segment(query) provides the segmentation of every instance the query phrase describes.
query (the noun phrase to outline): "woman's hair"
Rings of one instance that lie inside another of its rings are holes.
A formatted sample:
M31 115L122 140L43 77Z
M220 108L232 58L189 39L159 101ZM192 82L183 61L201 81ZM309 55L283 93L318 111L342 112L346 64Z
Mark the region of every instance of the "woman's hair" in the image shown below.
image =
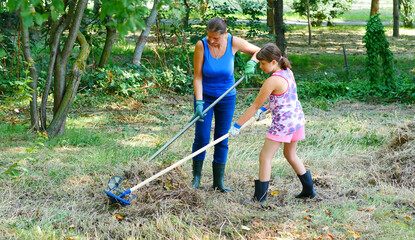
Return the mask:
M208 22L207 29L209 32L218 33L216 34L221 34L225 33L227 28L226 19L222 18L213 18Z
M291 68L291 65L288 59L288 58L282 56L280 49L274 44L272 43L267 43L267 44L263 46L261 50L257 53L256 58L259 60L264 60L268 62L271 62L272 60L276 60L279 65L280 68L286 70L287 68Z

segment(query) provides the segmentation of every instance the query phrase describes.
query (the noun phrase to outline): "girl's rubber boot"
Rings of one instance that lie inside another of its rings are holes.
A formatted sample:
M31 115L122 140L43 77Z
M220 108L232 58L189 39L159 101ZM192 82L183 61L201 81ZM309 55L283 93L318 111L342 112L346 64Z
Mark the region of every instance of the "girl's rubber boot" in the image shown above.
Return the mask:
M263 182L262 182L259 180L255 180L255 192L253 197L253 201L259 201L261 204L265 202L266 201L267 193L269 185L269 181Z
M314 198L316 195L316 193L313 186L313 183L311 175L309 171L302 175L297 175L302 183L303 189L301 193L296 195L295 197L298 198Z
M204 160L194 160L193 158L193 179L191 183L191 187L197 189L199 189L200 182L202 169Z
M212 162L213 176L213 187L215 190L219 190L222 192L230 192L231 190L231 189L226 187L223 182L223 180L225 168L226 163L218 163Z

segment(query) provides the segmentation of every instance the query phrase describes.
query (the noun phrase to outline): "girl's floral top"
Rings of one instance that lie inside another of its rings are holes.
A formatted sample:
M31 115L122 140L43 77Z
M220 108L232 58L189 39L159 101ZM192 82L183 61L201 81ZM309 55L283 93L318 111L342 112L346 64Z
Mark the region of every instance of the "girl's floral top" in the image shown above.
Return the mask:
M269 133L275 135L281 136L285 136L290 135L300 128L305 125L305 120L304 115L301 104L298 100L296 83L292 71L289 69L285 70L281 70L273 73L272 76L278 76L284 78L288 83L288 87L287 91L282 94L278 95L271 94L269 98L269 108L272 114L272 122L270 130L269 128Z

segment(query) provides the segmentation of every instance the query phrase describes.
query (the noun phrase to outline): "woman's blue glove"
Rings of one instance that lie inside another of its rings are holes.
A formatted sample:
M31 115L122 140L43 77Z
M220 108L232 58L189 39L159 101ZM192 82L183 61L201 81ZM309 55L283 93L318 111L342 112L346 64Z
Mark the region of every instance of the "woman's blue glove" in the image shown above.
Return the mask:
M264 107L261 107L261 108L257 110L256 114L254 116L256 120L256 121L260 121L265 119L266 118L266 114L264 113L268 110Z
M234 137L238 135L239 135L240 129L242 127L235 122L234 124L229 131L230 137Z
M201 118L203 118L207 115L205 114L203 114L204 107L204 103L206 103L202 100L196 100L196 103L194 115L191 120L192 122L198 115L200 118L201 119L197 120L202 122L205 121Z
M249 78L250 77L255 74L256 66L257 62L254 61L254 60L250 60L246 63L245 70L245 76Z

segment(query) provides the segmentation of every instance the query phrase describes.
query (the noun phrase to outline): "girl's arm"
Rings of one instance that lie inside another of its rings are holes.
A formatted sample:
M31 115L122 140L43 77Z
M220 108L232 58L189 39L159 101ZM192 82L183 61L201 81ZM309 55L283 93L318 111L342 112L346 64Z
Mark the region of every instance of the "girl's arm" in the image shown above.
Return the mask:
M193 60L194 64L194 78L193 80L194 92L196 100L203 100L203 96L202 77L202 72L203 62L204 50L202 41L198 41L195 47L194 58Z
M256 98L253 103L245 112L239 119L236 123L240 126L241 126L247 122L257 111L262 106L269 96L273 91L280 91L286 89L288 86L286 80L280 77L274 76L272 76L266 80L262 86Z

